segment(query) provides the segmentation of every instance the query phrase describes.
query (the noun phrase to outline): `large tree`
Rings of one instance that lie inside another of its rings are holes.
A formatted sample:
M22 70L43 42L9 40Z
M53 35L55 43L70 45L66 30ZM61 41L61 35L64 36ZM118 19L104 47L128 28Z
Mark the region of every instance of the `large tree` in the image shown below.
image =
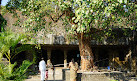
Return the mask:
M65 24L70 24L71 26L67 28L67 30L70 34L74 34L77 38L79 42L79 47L81 58L81 69L84 70L88 70L94 66L94 62L93 61L94 57L92 51L90 41L100 35L106 36L110 35L111 30L114 28L120 28L124 29L126 28L135 29L135 22L136 17L135 8L135 3L134 1L126 0L12 0L8 3L7 7L11 12L16 13L16 12L17 10L21 12L27 20L22 23L20 20L20 18L18 21L18 25L22 26L20 27L25 27L29 30L31 30L35 32L44 28L44 29L48 30L50 26L48 26L46 25L47 23L45 18L47 18L51 19L53 23L59 22L57 21L60 19L67 23ZM18 18L20 17L16 14L17 18ZM48 24L49 25L51 25L52 24ZM64 16L66 17L61 17Z

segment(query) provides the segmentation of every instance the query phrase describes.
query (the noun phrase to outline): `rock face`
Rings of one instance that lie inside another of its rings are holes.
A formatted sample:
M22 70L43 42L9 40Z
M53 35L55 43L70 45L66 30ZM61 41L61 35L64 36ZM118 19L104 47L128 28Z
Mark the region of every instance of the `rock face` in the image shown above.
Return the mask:
M38 33L33 33L32 40L27 43L30 44L35 44L31 41L34 41L40 44L71 44L78 45L78 39L77 41L74 35L71 36L71 39L69 39L70 35L69 37L69 32L65 30L67 29L65 28L69 28L72 26L69 24L66 26L62 25L65 23L61 20L57 21L59 22L54 23L50 18L46 17L45 18L47 22L47 23L43 29L38 31L36 32ZM117 38L114 39L110 38L105 38L101 41L100 41L93 39L90 41L92 45L129 45L129 37L119 37ZM17 33L26 33L26 28L19 26L15 26L16 22L18 19L12 16L14 15L10 13L5 13L7 14L3 15L4 19L7 21L7 25L5 29L9 28L10 29L14 32ZM28 19L24 16L20 14L22 13L18 11L16 11L19 16L21 20L20 24L22 24ZM122 35L121 30L115 29L117 30L114 30L118 35L119 36L119 34ZM47 24L49 23L52 22L52 24L51 25Z

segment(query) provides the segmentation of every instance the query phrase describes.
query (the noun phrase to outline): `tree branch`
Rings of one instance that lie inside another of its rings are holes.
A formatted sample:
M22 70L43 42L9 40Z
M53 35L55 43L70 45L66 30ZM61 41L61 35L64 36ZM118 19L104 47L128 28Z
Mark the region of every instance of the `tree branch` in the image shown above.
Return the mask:
M54 18L55 17L50 16L52 15L49 15L52 20L54 23L58 21L65 13L64 11L55 21Z

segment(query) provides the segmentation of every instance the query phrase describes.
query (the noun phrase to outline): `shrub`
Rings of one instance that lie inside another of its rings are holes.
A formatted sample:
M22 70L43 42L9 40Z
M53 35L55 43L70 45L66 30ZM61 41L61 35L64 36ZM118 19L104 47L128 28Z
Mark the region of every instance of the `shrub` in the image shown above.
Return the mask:
M21 66L17 68L13 68L16 66L16 63L12 64L4 65L6 64L0 63L0 81L7 81L11 80L16 81L23 81L27 76L26 77L27 71L29 66L33 64L32 62L25 60L24 60Z

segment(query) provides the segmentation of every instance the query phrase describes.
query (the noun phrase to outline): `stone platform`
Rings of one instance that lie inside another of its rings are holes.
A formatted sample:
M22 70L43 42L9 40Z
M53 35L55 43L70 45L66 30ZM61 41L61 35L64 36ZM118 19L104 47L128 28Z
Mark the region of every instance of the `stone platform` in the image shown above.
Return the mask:
M98 72L83 72L83 73L79 71L78 74L78 76L77 81L117 81L115 80L120 81L137 81L137 77L129 77L125 76L124 73L118 71L106 72L108 71ZM49 75L49 77L47 81L70 81L69 73L69 69L65 69L61 67L56 67L55 70L55 80L53 77L53 71L49 69L48 77ZM24 81L40 81L40 74L36 74L38 75L29 76L29 78ZM124 75L124 78L122 78L123 76Z
M125 81L124 78L123 74L121 74L123 73L118 71L104 72L80 72L80 70L77 74L77 81L112 81L110 80L114 81L113 80L121 81ZM63 80L66 81L70 81L70 70L68 69L64 69L62 70L63 72Z

